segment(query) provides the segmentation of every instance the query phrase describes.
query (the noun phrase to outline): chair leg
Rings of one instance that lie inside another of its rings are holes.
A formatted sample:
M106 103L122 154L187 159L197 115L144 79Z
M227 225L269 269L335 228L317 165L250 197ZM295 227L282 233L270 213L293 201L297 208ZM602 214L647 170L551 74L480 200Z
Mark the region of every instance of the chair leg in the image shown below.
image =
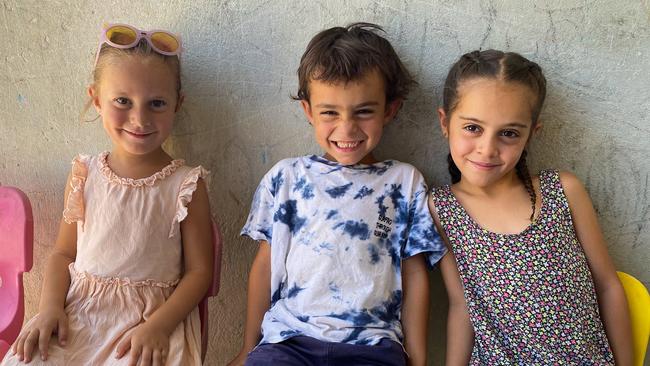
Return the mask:
M4 341L2 340L0 340L0 360L1 362L5 355L9 350L10 348L10 345Z

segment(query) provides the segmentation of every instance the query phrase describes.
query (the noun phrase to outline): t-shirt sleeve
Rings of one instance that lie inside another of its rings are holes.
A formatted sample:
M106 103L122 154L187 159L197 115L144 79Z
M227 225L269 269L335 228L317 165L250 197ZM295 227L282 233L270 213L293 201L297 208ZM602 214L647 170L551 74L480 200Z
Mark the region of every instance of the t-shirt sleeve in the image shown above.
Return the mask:
M416 171L415 175L413 192L409 210L409 220L408 224L409 230L406 243L402 251L402 258L405 259L421 253L427 253L427 261L431 267L440 260L447 250L445 245L437 231L428 207L427 196L427 187L421 174Z
M248 218L243 228L240 233L240 235L249 237L258 241L263 240L271 243L273 232L275 197L277 192L278 186L282 180L282 171L276 166L265 175L257 188L252 201L251 208Z

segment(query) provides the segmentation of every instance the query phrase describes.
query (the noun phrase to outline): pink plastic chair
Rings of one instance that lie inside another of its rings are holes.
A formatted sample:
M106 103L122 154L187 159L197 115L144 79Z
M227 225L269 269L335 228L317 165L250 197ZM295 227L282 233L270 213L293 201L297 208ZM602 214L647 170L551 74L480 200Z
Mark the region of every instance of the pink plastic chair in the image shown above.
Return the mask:
M31 270L33 262L33 219L31 206L27 197L22 191L11 187L0 187L0 334L0 360L2 359L19 334L24 319L24 298L22 274Z
M198 305L201 322L201 335L202 351L201 349L202 360L205 361L205 357L207 352L209 321L208 302L209 298L217 295L219 290L220 284L221 263L222 251L222 236L219 227L214 220L212 222L214 260L213 279L206 295Z

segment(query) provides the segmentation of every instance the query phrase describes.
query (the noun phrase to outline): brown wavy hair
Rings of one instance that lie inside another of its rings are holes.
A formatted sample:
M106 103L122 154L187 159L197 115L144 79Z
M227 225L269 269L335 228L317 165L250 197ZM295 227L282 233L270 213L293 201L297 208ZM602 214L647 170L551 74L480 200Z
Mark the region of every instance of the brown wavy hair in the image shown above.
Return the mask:
M405 99L410 89L416 82L403 64L388 40L378 34L384 32L383 28L375 24L358 22L344 27L334 27L321 31L312 38L302 56L298 70L299 88L293 99L309 101L309 81L316 80L326 82L347 82L357 80L363 77L372 70L378 70L383 78L385 85L386 103L401 99Z

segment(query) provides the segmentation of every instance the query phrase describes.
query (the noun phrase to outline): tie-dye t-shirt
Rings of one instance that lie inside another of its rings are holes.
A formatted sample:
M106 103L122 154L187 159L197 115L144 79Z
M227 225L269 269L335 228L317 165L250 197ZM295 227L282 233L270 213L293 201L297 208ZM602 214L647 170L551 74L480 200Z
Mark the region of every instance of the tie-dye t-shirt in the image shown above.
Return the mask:
M280 161L265 175L254 196L251 212L241 233L254 239L267 241L271 246L271 306L262 323L263 343L276 343L297 335L303 335L330 342L373 345L386 338L402 343L403 334L399 318L402 300L401 261L424 251L435 262L447 251L436 230L427 206L427 189L422 175L411 165L392 160L372 164L342 165L317 156L304 156Z

